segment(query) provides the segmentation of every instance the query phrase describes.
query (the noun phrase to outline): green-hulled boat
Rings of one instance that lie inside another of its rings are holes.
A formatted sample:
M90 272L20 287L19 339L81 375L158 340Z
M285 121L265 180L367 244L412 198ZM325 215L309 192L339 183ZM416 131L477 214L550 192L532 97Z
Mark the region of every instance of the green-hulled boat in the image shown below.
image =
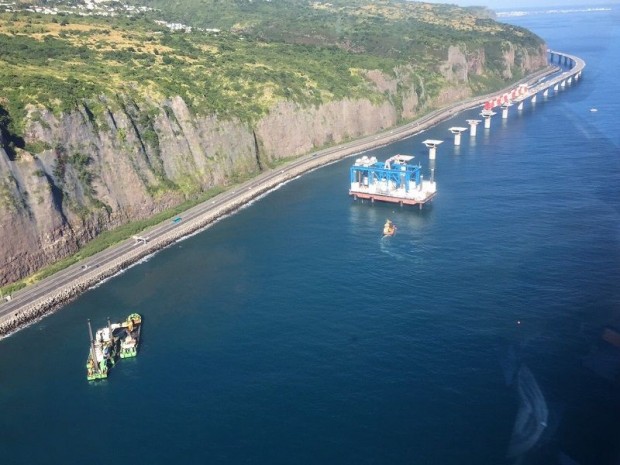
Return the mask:
M125 337L120 340L120 358L129 358L137 356L137 353L140 340L141 326L142 320L140 315L136 313L132 313L122 325L125 330Z
M91 340L91 345L89 354L86 365L87 375L87 380L107 379L109 368L115 364L118 358L119 348L119 340L114 334L114 330L120 326L119 324L111 324L108 318L108 326L97 330L93 338L90 320L88 320L89 333Z
M111 324L109 318L107 326L96 331L94 338L90 321L88 320L89 333L91 340L90 350L86 365L87 377L88 381L95 380L104 379L108 377L109 369L114 366L118 358L128 358L137 356L140 339L142 318L140 314L134 313L127 317L125 322Z

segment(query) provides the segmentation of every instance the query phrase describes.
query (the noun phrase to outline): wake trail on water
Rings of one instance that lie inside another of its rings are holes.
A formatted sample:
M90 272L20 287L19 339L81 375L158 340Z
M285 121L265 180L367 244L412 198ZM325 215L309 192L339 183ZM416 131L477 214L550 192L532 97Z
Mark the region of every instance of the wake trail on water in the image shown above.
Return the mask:
M406 245L410 243L398 240L397 235L391 237L387 236L381 236L379 239L379 246L380 252L398 261L407 261L412 262L418 265L422 263L422 259L419 254L413 246L409 251L402 249Z
M381 236L379 240L380 249L382 253L387 255L398 260L404 260L407 258L404 254L393 251L391 245L391 237Z

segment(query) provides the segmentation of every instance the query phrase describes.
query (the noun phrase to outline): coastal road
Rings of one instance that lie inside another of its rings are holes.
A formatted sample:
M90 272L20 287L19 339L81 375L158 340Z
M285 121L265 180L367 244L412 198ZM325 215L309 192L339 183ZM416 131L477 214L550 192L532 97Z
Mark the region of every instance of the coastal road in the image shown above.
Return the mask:
M479 106L488 99L488 95L459 102L431 113L418 120L382 133L365 137L355 141L321 150L295 160L282 167L265 172L256 177L182 213L177 221L168 220L142 232L140 237L147 238L146 242L133 239L126 240L32 285L14 293L9 300L4 299L0 304L0 336L12 332L22 325L37 318L68 301L104 279L117 273L131 264L187 235L203 228L240 208L251 200L304 173L352 155L397 141L420 132L463 111ZM533 83L550 74L557 72L557 67L549 67L521 81L521 83Z

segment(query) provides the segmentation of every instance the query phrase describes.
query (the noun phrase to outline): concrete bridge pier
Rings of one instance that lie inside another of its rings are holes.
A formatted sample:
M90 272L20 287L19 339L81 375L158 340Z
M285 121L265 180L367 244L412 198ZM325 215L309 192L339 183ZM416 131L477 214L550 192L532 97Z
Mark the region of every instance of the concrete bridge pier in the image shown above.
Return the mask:
M548 95L549 90L550 89L546 88L543 93L543 97L547 97Z
M538 94L534 94L531 99L531 101L532 103L536 103L537 95Z
M463 127L452 127L448 130L454 134L454 144L455 146L459 146L461 142L461 133L467 130L467 128Z
M473 137L475 137L477 133L477 126L481 121L482 120L472 119L468 119L467 122L470 126L470 135Z
M491 117L496 114L496 113L490 110L483 110L480 114L484 119L484 128L486 129L490 129L491 125Z
M435 160L436 156L436 147L442 143L443 143L443 140L433 140L429 139L422 142L429 150L429 160Z
M510 103L506 103L502 105L502 119L507 119L508 117L508 110L511 105L512 107L512 104Z

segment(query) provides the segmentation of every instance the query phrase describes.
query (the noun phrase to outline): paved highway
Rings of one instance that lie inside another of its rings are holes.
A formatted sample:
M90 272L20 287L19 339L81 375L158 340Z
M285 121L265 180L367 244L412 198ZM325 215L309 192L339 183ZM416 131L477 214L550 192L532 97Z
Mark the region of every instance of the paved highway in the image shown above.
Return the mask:
M422 131L456 114L480 105L489 99L489 95L466 100L433 112L416 121L383 133L370 136L345 144L318 151L291 162L285 166L265 172L254 178L184 212L177 221L168 220L141 233L140 237L147 238L146 242L129 239L118 244L15 293L10 300L0 302L0 336L15 329L15 316L21 316L23 321L33 319L65 302L86 289L153 252L160 249L238 209L248 202L283 183L304 173L340 159L380 146L385 145ZM532 83L551 73L557 72L557 68L548 68L521 81ZM37 311L27 319L23 316ZM577 63L578 58L570 57Z

